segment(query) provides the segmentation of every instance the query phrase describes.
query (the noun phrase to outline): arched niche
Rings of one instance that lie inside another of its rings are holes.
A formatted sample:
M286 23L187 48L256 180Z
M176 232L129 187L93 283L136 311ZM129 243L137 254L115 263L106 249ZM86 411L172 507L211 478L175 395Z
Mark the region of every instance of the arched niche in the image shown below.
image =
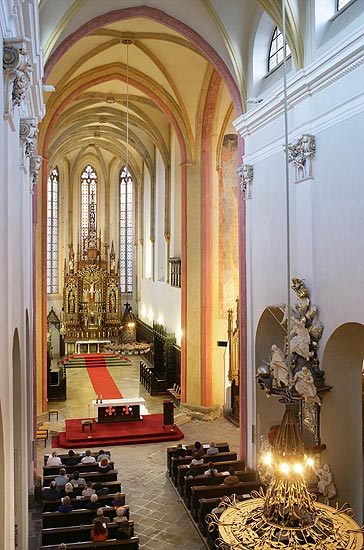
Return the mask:
M255 371L263 364L270 361L271 347L274 343L283 351L284 347L285 329L279 324L283 317L282 310L277 306L270 306L263 311L258 323L255 338ZM284 407L279 401L277 396L273 396L267 397L266 393L261 389L258 383L256 383L256 420L257 444L261 435L267 436L271 426L279 424L284 413Z
M0 464L4 465L5 461L4 452L3 423L3 419L1 405L0 401ZM4 526L5 524L5 511L6 499L1 497L0 502L0 524ZM5 529L0 529L0 548L5 548ZM5 487L4 478L3 474L0 478L0 494L5 496Z
M27 448L22 444L25 439L23 430L27 427L23 424L25 400L26 397L23 392L25 385L21 365L21 360L20 343L18 329L15 329L13 337L12 356L13 390L12 402L13 404L13 431L14 453L14 520L15 538L20 549L25 548L26 544L28 521L28 503L26 491L27 487L24 482L27 480L26 469L23 464L28 464Z
M363 517L363 470L362 413L362 372L364 353L364 325L357 323L347 323L338 327L332 334L328 340L324 350L321 366L325 373L325 379L334 388L325 397L322 404L321 419L321 441L328 447L322 456L322 461L329 464L333 473L337 489L337 497L340 503L348 502L354 509L356 521L361 525Z

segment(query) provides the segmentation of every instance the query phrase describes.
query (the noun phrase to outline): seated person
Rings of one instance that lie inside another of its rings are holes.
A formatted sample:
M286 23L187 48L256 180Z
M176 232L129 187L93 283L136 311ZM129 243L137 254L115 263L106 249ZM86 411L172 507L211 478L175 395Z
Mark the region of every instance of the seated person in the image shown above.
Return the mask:
M99 496L103 495L108 494L109 491L107 487L105 486L100 482L95 482L93 486L97 495Z
M62 462L60 458L57 456L57 452L55 451L53 451L51 457L50 455L46 463L46 466L62 466Z
M70 512L73 510L73 506L69 497L70 496L66 496L62 499L62 503L58 508L58 512L67 513L65 512Z
M95 519L94 517L92 524L96 523L96 521L101 521L101 522L106 524L110 522L110 518L108 516L104 516L104 511L102 507L101 507L97 509L97 515Z
M81 460L81 463L85 464L86 463L95 463L96 461L95 457L92 456L91 450L86 450L85 455Z
M71 448L68 452L68 457L67 457L63 459L63 463L66 465L74 465L78 464L80 460L79 456L76 456L73 450Z
M235 476L235 469L231 466L229 469L229 474L224 480L224 484L227 485L231 485L239 483L239 478L236 474Z
M84 487L86 484L86 482L84 478L81 478L78 471L76 471L73 473L73 477L70 481L73 487L77 488L78 487Z
M91 537L92 541L103 541L107 540L108 536L108 529L103 525L102 521L98 520L94 523L94 527L91 531Z
M61 543L58 547L58 550L67 550L67 545L65 543Z
M116 530L115 534L115 538L119 540L123 539L127 539L131 538L132 534L132 529L129 525L128 519L125 517L121 517L119 522L120 527Z
M69 480L65 469L63 468L62 467L59 471L59 476L56 477L55 480L57 487L58 487L62 489Z
M205 453L204 449L202 445L199 441L197 441L194 443L194 447L192 450L192 454L193 456L196 452L197 453L201 456L200 457Z
M125 508L122 506L116 509L116 515L113 521L116 523L120 523L122 522L124 517L126 517L126 508Z
M110 457L110 456L105 453L105 451L101 449L99 452L98 456L97 456L96 460L98 463L102 460L101 459L105 457L108 458L109 461Z
M85 488L84 490L83 488L82 495L83 496L90 496L96 493L96 491L93 487L93 484L90 480Z
M175 458L184 458L188 453L189 452L185 449L183 447L182 443L178 443L177 445L177 449L174 451L172 456Z
M204 473L204 475L215 476L218 472L218 470L214 468L214 466L213 462L209 462L208 465L208 471L207 469Z
M112 468L109 463L109 461L107 457L103 457L97 467L97 471L101 473L108 473Z
M102 507L102 504L99 502L97 494L94 494L90 496L90 502L86 504L86 508L93 510L97 510L97 508Z
M56 500L60 500L61 496L61 492L57 487L57 485L55 481L51 481L49 489L48 487L43 488L43 495L45 500L49 501Z
M119 492L115 494L115 498L114 499L111 503L111 506L115 508L116 509L124 505L124 498L121 494L120 492Z
M203 456L197 451L195 451L192 456L193 456L192 461L191 459L190 467L192 466L201 465L199 464L204 464L204 459L200 457Z
M219 449L216 446L214 442L210 442L210 445L206 452L206 454L211 455L217 454L219 453Z
M196 477L198 474L197 470L192 467L189 467L186 471L185 476L188 480L189 479Z
M70 497L70 499L75 498L74 488L72 484L69 482L67 483L66 483L64 487L64 491L65 495Z

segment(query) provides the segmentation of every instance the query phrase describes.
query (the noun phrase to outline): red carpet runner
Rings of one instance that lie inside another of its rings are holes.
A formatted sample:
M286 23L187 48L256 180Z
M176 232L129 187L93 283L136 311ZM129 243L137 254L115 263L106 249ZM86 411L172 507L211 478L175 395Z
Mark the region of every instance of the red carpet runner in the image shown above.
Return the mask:
M85 355L84 358L88 374L94 389L96 395L102 395L102 399L118 399L123 397L109 372L106 366L105 360L101 353L98 355ZM96 362L100 366L94 366Z

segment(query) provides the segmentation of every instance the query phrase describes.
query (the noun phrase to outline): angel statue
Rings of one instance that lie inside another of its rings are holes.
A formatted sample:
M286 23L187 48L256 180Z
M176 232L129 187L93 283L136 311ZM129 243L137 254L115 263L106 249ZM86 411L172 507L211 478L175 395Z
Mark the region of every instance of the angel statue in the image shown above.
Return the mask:
M305 320L304 318L300 321L292 317L292 323L290 346L291 353L296 353L306 359L313 355L309 348L311 340L309 332L305 325Z
M318 477L318 481L317 485L319 492L323 495L325 504L329 504L329 499L334 497L336 494L336 487L333 480L333 477L328 464L324 464L323 466L315 471L316 476Z

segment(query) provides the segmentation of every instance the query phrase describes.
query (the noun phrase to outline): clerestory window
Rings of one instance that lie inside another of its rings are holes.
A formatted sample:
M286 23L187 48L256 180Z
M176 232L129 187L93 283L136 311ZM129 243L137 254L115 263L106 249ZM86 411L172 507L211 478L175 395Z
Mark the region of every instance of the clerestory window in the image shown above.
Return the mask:
M284 54L283 43L283 36L280 30L279 30L277 26L274 30L271 41L269 50L268 63L268 73L280 65L283 61ZM286 42L286 53L287 59L291 54L290 48Z
M57 166L51 172L48 179L47 190L47 294L53 294L58 292L58 202L59 174Z
M126 293L132 293L133 289L133 230L133 181L130 173L125 166L120 173L120 291Z

